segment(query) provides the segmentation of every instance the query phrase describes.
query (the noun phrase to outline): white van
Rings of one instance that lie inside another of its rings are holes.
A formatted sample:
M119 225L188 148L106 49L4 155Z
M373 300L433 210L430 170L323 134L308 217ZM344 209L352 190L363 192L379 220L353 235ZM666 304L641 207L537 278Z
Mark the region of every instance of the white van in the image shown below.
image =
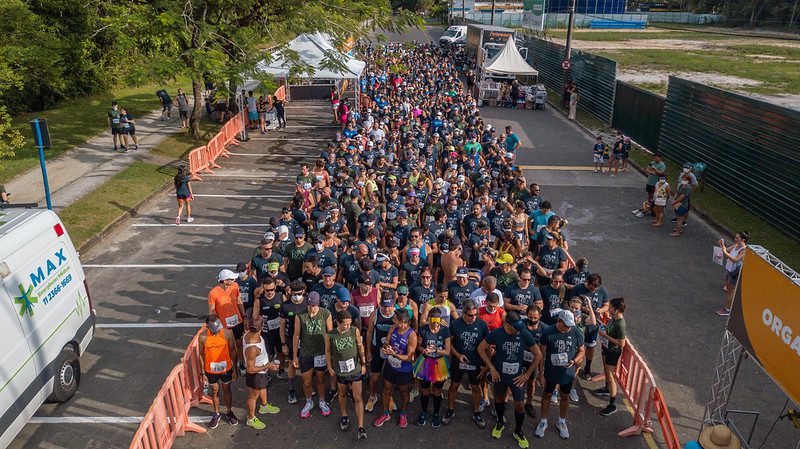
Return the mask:
M467 37L467 26L450 26L440 38L439 41L440 46L444 47L449 46L461 46L465 45Z
M71 398L78 388L81 373L79 359L93 337L95 316L79 257L59 217L50 210L0 208L0 340L4 346L0 355L0 448L7 446L44 401L64 402Z

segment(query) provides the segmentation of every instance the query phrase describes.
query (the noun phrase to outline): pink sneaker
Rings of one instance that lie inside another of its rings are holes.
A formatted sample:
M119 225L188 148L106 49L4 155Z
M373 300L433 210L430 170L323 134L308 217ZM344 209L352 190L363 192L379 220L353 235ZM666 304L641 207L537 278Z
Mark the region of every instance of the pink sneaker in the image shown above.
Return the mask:
M408 425L408 419L406 414L405 413L401 413L399 417L399 427L402 428L406 428Z
M383 413L375 419L373 423L375 427L380 427L385 423L391 419L391 415L388 413Z

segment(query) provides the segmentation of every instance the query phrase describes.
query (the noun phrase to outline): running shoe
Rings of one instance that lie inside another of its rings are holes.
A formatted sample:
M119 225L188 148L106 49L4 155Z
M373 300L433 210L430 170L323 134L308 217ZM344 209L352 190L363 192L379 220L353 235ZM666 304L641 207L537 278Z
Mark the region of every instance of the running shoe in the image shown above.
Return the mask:
M391 419L391 415L388 413L383 413L375 419L373 423L374 427L380 427L385 423Z
M644 217L644 213L643 213L640 211L639 211L635 214L637 218L642 218Z
M610 396L610 393L607 387L603 387L595 390L593 392L594 395L600 397L606 397Z
M525 449L529 447L529 444L527 438L520 432L521 433L514 432L513 435L514 437L518 443L519 447Z
M359 427L358 429L357 438L360 439L366 439L367 437L365 429L363 427Z
M501 438L503 430L504 430L504 424L499 423L498 422L491 432L491 436L496 439L497 439Z
M419 392L417 388L415 387L414 387L410 390L409 397L409 403L413 402L415 398L419 396Z
M640 209L636 209L630 212L634 215L638 215L636 214L640 213Z
M282 369L277 371L277 378L283 380L288 379L288 373L286 369Z
M232 411L228 411L226 415L226 419L230 425L237 425L239 421L237 419Z
M339 426L341 430L345 432L349 430L349 417L345 416L341 418Z
M492 403L487 399L482 399L479 405L479 412L483 412L487 406L488 406Z
M265 428L267 426L256 417L252 417L254 418L249 419L246 421L246 425L253 428L257 430L261 430Z
M535 419L536 417L536 413L535 408L532 403L527 403L524 408L526 413L531 419Z
M555 392L555 390L552 394L551 399L551 403L555 405L557 405L559 404L560 392Z
M366 404L365 409L368 413L373 411L375 406L378 401L378 397L376 396L370 396Z
M717 315L725 317L730 316L730 310L725 308L719 308L721 309L717 309L715 312Z
M269 404L259 406L259 413L262 414L276 414L280 412L280 408L274 405L267 403Z
M300 414L301 418L305 419L310 417L311 410L313 409L313 403L311 400L307 400L305 405Z
M557 428L562 439L568 439L570 435L569 436L569 431L567 426L566 421L559 420L557 423Z
M288 403L290 404L294 404L298 402L296 391L297 390L291 389L288 392Z
M574 388L572 388L569 395L571 401L576 403L579 402L579 397L576 389Z
M484 419L482 417L480 413L474 413L473 415L473 419L475 423L478 427L482 429L486 427L486 423Z
M187 217L187 223L191 223L195 220L194 219L193 217Z
M594 373L593 373L589 370L585 369L581 371L580 377L585 380L589 381L594 377Z
M213 429L217 427L221 416L219 413L213 413L213 414L210 421L208 425L210 427L209 428Z
M548 427L548 422L545 420L540 420L540 421L536 428L535 432L535 436L539 438L543 438L545 434L545 432Z
M452 421L454 419L455 411L453 410L447 410L446 413L443 418L442 421L445 425L449 425Z
M419 414L417 419L415 420L414 424L418 426L425 426L427 423L427 412L424 412L424 411Z
M441 427L442 423L442 421L441 417L438 413L434 413L431 421L432 427L437 428Z
M615 404L608 404L604 409L599 412L603 416L608 416L617 412L617 408Z
M334 389L329 389L325 394L325 402L326 402L330 403L335 397L338 393L338 391Z
M402 428L407 428L408 424L408 418L406 413L401 412L399 415L399 427Z
M323 416L329 416L331 413L330 407L329 407L327 402L325 401L319 401L319 406L321 410L321 412Z

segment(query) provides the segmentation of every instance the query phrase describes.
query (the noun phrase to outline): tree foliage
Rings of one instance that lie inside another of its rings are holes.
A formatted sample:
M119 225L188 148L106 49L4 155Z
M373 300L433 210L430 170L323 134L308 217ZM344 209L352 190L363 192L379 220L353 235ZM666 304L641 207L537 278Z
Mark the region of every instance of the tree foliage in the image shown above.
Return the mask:
M689 10L698 13L719 13L723 15L727 23L737 26L751 26L756 25L779 26L787 25L797 27L800 14L800 3L796 0L682 0L681 4L686 4Z

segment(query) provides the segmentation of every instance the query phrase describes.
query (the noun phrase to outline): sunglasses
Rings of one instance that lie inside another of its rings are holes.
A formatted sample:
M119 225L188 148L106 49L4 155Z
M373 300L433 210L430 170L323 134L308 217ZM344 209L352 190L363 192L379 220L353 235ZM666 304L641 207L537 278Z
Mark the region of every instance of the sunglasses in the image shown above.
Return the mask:
M273 289L265 289L262 291L267 292L275 292L276 290L276 288L271 288Z
M521 281L530 281L533 279L531 278L520 278Z
M464 317L472 318L476 318L478 315L477 311L476 313L474 313L468 314L470 313L463 313Z

